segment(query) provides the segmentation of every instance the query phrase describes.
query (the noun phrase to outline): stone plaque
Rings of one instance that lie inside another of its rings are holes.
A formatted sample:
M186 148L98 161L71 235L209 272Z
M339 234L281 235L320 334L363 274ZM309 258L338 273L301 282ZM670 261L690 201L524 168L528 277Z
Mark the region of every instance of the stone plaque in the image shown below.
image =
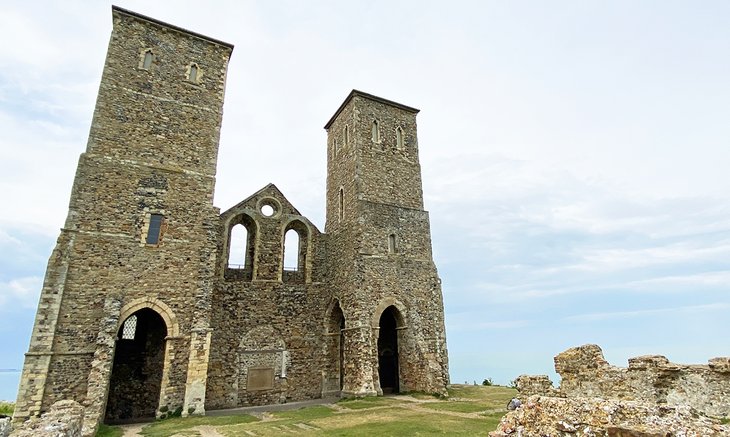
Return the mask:
M274 372L274 368L270 367L249 367L247 374L247 391L264 390L269 390L273 388Z

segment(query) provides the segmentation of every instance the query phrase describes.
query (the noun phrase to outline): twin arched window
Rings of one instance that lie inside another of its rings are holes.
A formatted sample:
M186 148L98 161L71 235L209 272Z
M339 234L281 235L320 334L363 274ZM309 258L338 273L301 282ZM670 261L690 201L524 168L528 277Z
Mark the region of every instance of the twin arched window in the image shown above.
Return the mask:
M248 280L253 279L254 261L256 257L256 241L257 225L253 218L244 213L240 218L234 220L233 225L230 229L228 244L228 257L226 277L231 277ZM282 271L287 272L296 272L300 273L305 270L307 249L309 234L308 228L302 221L294 220L288 224L284 230L282 246ZM291 275L284 274L285 280ZM304 277L300 275L299 279Z

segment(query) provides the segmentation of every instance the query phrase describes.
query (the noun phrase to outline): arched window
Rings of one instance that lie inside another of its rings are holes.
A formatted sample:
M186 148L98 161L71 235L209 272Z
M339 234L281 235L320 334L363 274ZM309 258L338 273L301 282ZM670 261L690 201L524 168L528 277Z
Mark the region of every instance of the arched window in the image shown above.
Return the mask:
M152 64L153 58L153 54L152 50L149 49L144 52L142 63L142 68L146 70L149 70Z
M253 279L254 266L256 262L255 258L257 225L251 216L246 213L242 213L241 215L232 219L229 225L227 237L228 255L226 262L224 275L226 279L249 280Z
M372 125L372 133L371 131L372 137L372 141L376 143L380 143L380 134L379 123L377 120L373 120Z
M237 269L242 269L246 266L247 256L248 229L242 224L237 224L231 229L231 233L229 247L228 268Z
M289 271L299 271L304 267L300 265L300 253L301 249L300 244L300 237L298 232L294 229L290 229L285 233L284 242L284 270Z
M396 128L396 145L397 149L403 149L404 147L404 139L403 130L400 126Z
M388 253L396 253L397 248L396 245L396 238L395 234L390 234L388 237Z
M299 220L293 220L285 226L284 233L282 264L282 281L287 282L297 282L301 283L306 281L306 264L309 239L309 229L305 223Z
M338 215L339 221L343 220L344 214L344 189L341 187L339 191L338 198Z
M188 80L192 82L196 82L197 84L199 77L199 70L198 65L194 63L189 66L188 76Z

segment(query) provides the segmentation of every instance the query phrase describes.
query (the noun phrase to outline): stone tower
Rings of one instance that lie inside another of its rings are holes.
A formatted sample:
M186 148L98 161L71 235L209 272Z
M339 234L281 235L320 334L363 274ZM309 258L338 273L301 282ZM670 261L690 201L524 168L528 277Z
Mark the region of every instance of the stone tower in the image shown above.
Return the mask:
M211 332L209 320L217 238L215 231L219 212L212 203L227 65L234 46L113 6L113 27L86 150L80 157L70 201L68 215L48 265L31 340L22 375L15 416L16 422L48 409L51 404L62 399L75 399L86 406L87 423L95 425L105 414L112 421L122 410L131 408L133 417L158 417L170 408L182 408L184 414L203 413Z
M448 368L440 281L432 258L429 217L424 210L416 128L416 109L359 91L353 90L325 126L328 136L326 233L329 237L332 293L338 300L345 317L344 340L345 369L343 394L362 395L407 390L443 392L448 382Z

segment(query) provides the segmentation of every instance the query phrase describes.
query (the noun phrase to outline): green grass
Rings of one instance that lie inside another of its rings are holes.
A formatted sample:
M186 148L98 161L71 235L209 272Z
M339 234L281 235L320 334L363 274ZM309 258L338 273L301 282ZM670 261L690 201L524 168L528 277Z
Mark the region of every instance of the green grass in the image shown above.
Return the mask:
M721 424L730 424L730 417L725 417L727 418L721 418L720 421Z
M256 422L258 419L249 415L234 415L232 416L201 416L182 418L176 418L161 420L153 423L142 428L141 434L145 436L154 437L168 437L175 434L194 436L200 435L197 431L190 429L198 426L205 425L220 427L245 423Z
M345 399L338 402L338 405L345 408L353 410L363 409L381 406L385 406L390 405L397 402L394 398L382 397L376 397L353 398Z
M8 416L12 416L14 409L15 404L14 403L6 402L0 402L0 414L6 415Z
M103 424L101 424L98 429L95 435L97 437L122 437L124 431L120 428Z
M495 428L506 411L506 404L515 394L515 390L504 387L488 387L454 386L450 394L456 399L442 400L430 395L408 393L408 397L374 397L341 400L336 407L316 406L293 411L274 413L259 422L219 427L217 431L227 437L249 437L251 432L260 437L270 437L286 435L311 436L346 436L350 437L391 436L465 436L484 435ZM469 413L469 417L455 416L451 412ZM413 398L426 402L414 402Z
M440 411L448 411L464 413L471 413L482 412L493 409L489 406L479 402L448 401L446 402L432 403L424 404L422 407Z
M431 414L400 410L395 412L392 418L386 419L380 419L374 418L370 421L341 429L333 429L325 430L316 435L331 436L366 437L377 436L466 436L485 435L486 431L495 429L498 421L492 425L481 419L472 419L449 416L441 416L435 417Z
M311 407L301 408L301 409L282 412L277 412L273 413L273 417L277 419L288 420L298 422L304 422L332 416L335 412L330 408L326 406L313 406Z
M200 432L194 428L203 425L215 427L217 432L227 437L249 437L253 434L260 437L276 437L285 435L310 436L346 436L350 437L391 436L464 436L485 435L496 428L501 418L505 414L508 401L515 395L516 391L508 387L456 385L449 389L450 399L444 399L421 393L408 393L404 396L373 397L346 399L340 401L335 405L317 405L296 410L266 413L262 421L249 415L227 416L213 416L167 419L145 426L140 433L147 437L199 436ZM104 437L118 437L118 434L109 434Z

